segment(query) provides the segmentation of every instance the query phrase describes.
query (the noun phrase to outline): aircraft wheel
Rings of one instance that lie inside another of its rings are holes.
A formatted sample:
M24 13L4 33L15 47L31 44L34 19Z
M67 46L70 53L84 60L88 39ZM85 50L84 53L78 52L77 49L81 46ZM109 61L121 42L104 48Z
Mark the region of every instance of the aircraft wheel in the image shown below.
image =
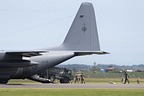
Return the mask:
M63 78L65 79L60 79L60 83L69 83L70 79L68 78Z
M1 79L0 84L7 84L8 82L8 80L2 80Z

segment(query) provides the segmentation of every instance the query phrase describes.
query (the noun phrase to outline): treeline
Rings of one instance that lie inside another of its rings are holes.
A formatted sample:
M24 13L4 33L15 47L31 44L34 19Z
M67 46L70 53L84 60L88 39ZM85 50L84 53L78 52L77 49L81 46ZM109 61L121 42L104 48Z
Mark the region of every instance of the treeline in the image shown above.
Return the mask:
M101 69L106 70L108 68L114 68L120 71L123 70L128 70L126 69L133 70L141 72L144 72L144 64L134 65L122 65L108 64L96 64L92 65L80 64L67 64L65 65L61 64L57 66L60 67L61 67L69 69L75 72L81 71L84 72L99 71L103 70Z

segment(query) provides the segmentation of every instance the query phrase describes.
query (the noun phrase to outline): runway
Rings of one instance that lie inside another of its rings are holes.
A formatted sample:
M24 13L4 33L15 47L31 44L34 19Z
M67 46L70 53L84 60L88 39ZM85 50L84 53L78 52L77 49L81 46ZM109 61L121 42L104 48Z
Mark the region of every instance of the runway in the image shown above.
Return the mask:
M141 89L144 88L144 84L8 84L6 85L2 84L1 83L0 88L54 88L52 89L59 88L70 88L68 89L73 88L88 88L103 89L139 89L137 88Z

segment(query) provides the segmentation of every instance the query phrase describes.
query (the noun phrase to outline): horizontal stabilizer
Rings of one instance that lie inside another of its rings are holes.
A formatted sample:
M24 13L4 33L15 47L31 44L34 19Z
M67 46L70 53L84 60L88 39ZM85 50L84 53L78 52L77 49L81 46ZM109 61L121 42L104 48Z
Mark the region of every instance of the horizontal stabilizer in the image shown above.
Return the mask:
M98 54L99 55L110 54L110 53L102 51L90 52L91 51L87 52L89 51L85 52L87 51L82 51L80 52L74 52L75 54L75 56L81 56L85 55Z

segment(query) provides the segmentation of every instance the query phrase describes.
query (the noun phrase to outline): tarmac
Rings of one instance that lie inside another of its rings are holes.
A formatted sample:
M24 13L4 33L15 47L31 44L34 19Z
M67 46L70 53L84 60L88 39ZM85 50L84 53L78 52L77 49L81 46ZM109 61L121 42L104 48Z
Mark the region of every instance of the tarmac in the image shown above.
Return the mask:
M144 88L144 84L0 84L0 88L51 88L55 89L56 88L70 88L68 89L73 88L73 89L78 88L83 89L88 88L103 89L140 89Z

